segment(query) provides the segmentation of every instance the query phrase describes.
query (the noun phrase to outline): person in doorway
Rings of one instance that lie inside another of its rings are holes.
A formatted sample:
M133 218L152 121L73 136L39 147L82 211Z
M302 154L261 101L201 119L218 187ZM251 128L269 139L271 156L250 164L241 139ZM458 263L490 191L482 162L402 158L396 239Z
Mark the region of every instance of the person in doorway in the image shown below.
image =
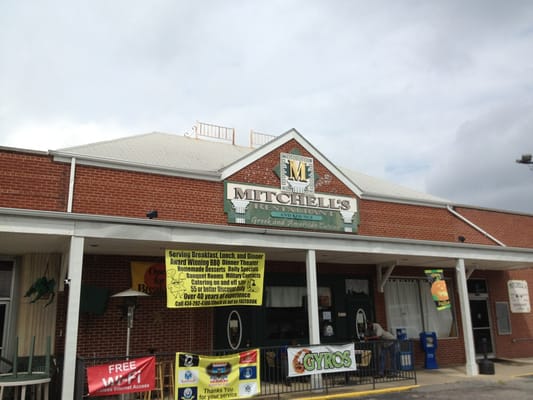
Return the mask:
M365 340L375 340L377 341L374 347L374 352L378 361L378 373L377 377L381 377L385 376L385 370L388 365L387 372L390 374L397 373L395 343L396 337L391 333L386 330L378 323L373 321L367 320L367 327L365 336Z

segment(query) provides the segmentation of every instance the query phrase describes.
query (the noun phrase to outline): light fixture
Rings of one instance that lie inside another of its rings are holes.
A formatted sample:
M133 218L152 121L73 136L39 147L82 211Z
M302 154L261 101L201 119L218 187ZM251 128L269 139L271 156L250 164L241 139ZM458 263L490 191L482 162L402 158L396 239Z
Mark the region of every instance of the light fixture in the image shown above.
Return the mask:
M146 217L150 219L157 218L158 216L158 211L156 210L153 210L149 211L146 215Z
M533 164L532 157L533 159L532 154L523 154L520 159L517 159L516 161L517 163L526 164Z
M464 243L466 239L465 236L459 235L457 238L459 242Z
M130 339L131 331L133 324L134 311L137 305L137 298L143 296L148 296L148 294L130 288L124 291L115 294L110 297L124 297L124 308L128 307L127 308L127 317L128 321L127 330L126 356L126 358L129 358L130 346Z

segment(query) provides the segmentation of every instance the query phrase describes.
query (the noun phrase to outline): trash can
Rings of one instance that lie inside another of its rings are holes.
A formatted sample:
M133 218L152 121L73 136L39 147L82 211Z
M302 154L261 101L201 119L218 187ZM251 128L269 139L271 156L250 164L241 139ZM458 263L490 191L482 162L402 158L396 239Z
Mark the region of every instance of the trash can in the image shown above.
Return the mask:
M424 365L426 369L438 369L438 366L435 353L438 345L436 333L434 332L422 332L419 334L420 338L420 342L422 349L425 354L425 361Z

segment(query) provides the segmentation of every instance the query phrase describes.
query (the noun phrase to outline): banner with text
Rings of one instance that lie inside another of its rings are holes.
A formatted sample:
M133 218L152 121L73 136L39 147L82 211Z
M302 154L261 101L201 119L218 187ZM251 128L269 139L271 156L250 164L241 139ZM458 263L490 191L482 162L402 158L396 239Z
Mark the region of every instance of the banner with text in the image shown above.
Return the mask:
M287 347L288 374L290 377L326 373L332 373L350 371L356 370L355 348L353 343L342 345L324 345L304 347Z
M210 307L236 305L243 305L258 306L262 305L265 253L216 251L202 250L166 250L167 308Z
M176 353L176 374L175 378L177 389L175 393L175 400L188 399L202 400L231 399L249 397L260 394L260 354L259 349L252 349L243 352L222 356L206 356L187 353Z
M437 310L441 311L442 310L450 309L451 305L447 288L446 282L445 282L442 269L434 269L432 270L425 270L426 277L431 286L431 294L436 306Z
M166 289L166 277L165 264L161 263L131 261L131 271L132 289L146 293L152 296L161 296L165 295Z
M155 357L151 356L150 357L138 358L109 364L87 367L87 379L89 396L110 396L118 394L142 392L154 390L155 386Z

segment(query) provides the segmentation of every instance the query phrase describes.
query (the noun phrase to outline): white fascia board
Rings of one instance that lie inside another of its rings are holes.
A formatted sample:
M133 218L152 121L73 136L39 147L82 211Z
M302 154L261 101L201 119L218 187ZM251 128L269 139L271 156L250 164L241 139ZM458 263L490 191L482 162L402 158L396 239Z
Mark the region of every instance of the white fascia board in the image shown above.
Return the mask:
M220 181L220 174L215 171L181 170L173 168L157 167L152 165L137 163L131 163L123 161L96 157L89 157L82 155L71 153L60 153L54 152L54 161L59 162L70 163L72 158L76 158L76 163L79 165L83 165L129 171L161 175L213 181Z
M361 197L362 191L356 184L347 177L295 129L292 129L281 135L232 164L225 168L221 172L221 179L224 180L230 176L241 170L253 162L261 158L287 142L293 139L299 143L303 147L316 159L329 170L334 173L336 177L359 197Z
M415 205L431 207L438 208L445 208L450 204L445 202L435 201L423 199L415 199L407 197L393 196L387 196L365 192L361 197L361 198L365 200L376 201L409 205Z
M453 243L364 236L343 234L300 231L292 231L246 227L200 224L147 220L135 218L96 216L92 215L22 210L0 208L0 232L53 234L60 235L110 239L175 243L207 244L214 243L224 246L241 246L296 250L334 251L350 253L363 253L381 255L403 255L440 258L506 262L510 263L528 263L533 265L533 249L514 248L484 245L466 245L462 243Z

